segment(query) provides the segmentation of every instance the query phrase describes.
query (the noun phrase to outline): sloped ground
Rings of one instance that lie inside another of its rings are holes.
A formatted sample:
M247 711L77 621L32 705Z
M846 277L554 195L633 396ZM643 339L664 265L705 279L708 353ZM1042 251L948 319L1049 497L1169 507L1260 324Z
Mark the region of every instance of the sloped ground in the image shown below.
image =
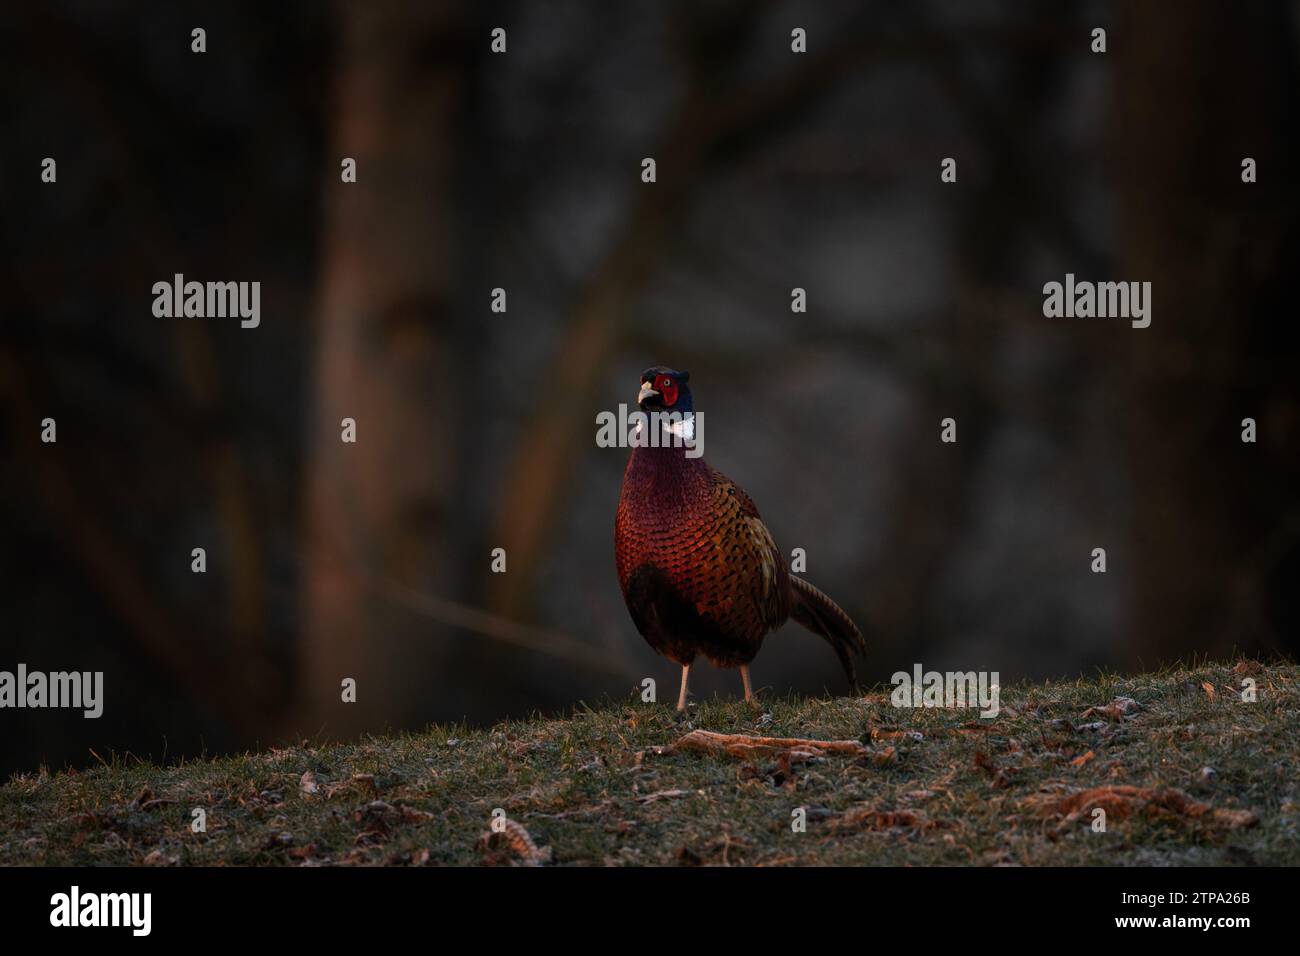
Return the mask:
M0 864L285 865L448 864L638 865L941 864L1296 864L1300 853L1300 667L1242 662L1146 675L1004 688L1000 716L983 720L970 710L893 708L886 687L859 699L765 700L760 708L734 700L706 701L680 722L667 705L630 700L577 711L571 718L510 722L482 731L450 727L350 744L297 747L163 768L122 760L87 771L21 775L0 788ZM194 807L206 812L206 833L191 832ZM1255 703L1240 699L1247 677L1258 686ZM775 738L845 742L830 749ZM505 811L502 833L489 829L494 810ZM1105 811L1105 831L1094 830L1098 809ZM693 730L763 739L717 738ZM791 829L802 807L806 830Z

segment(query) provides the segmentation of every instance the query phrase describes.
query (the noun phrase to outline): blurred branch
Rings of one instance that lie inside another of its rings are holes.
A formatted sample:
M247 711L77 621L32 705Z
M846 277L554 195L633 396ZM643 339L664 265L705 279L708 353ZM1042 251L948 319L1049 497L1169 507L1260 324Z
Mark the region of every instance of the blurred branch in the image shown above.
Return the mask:
M435 620L444 625L483 636L495 641L600 671L625 676L634 673L630 667L607 649L578 639L566 633L525 625L478 608L412 589L391 578L360 571L371 590L421 616Z

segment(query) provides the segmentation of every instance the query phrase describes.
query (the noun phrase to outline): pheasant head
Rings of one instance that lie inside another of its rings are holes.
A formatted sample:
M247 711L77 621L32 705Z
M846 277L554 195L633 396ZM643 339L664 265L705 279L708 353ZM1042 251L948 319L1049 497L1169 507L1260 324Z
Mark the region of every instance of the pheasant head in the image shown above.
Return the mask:
M638 402L640 409L647 412L659 411L676 412L684 415L693 413L693 402L688 383L690 377L689 372L676 370L662 366L656 366L645 370L641 375Z

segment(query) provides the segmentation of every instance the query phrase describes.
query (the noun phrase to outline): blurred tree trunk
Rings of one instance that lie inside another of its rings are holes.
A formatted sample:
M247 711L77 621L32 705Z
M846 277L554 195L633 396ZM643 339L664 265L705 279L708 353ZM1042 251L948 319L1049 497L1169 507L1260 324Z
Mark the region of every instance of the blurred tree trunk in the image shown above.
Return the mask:
M340 35L332 140L323 186L326 224L314 356L314 423L308 439L306 530L300 693L317 729L332 735L426 719L436 692L444 644L429 621L394 607L375 585L390 581L423 593L435 589L448 560L444 540L454 485L460 410L452 324L454 178L466 43L454 4L340 3L337 12ZM357 159L357 183L340 182L340 163L345 156ZM343 678L357 680L357 704L339 702ZM343 418L356 419L356 444L340 441Z
M1144 1L1117 5L1111 41L1115 72L1115 170L1119 259L1113 279L1152 282L1153 324L1146 330L1113 327L1127 402L1127 436L1132 485L1132 538L1120 554L1111 551L1111 570L1131 574L1133 599L1131 661L1151 665L1189 652L1224 655L1235 646L1251 652L1272 642L1264 618L1266 565L1275 547L1269 539L1289 494L1266 465L1270 398L1295 370L1280 360L1295 347L1280 340L1282 326L1291 322L1260 282L1273 271L1284 272L1282 246L1294 232L1295 112L1294 33L1283 5L1231 4L1206 0L1182 3L1172 15L1167 4ZM1259 418L1260 445L1241 443L1241 419ZM1258 160L1259 183L1242 183L1240 164L1248 156Z

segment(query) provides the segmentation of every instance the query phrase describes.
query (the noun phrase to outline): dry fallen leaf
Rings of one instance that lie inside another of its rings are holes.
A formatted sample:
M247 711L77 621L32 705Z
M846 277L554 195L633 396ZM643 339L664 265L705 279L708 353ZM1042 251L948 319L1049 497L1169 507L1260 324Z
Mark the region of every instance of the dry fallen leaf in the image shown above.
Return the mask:
M524 866L539 866L551 860L553 852L549 846L538 847L526 829L515 820L505 819L501 831L488 830L479 836L478 845L485 863L491 865L506 864Z
M922 732L914 730L887 730L873 727L870 734L872 740L905 738L919 742L924 740L924 736Z
M1089 749L1087 752L1071 760L1071 765L1077 767L1081 767L1090 761L1095 758L1095 751Z
M893 828L916 829L932 829L941 825L930 819L921 811L908 809L889 811L878 810L873 808L855 808L847 811L832 822L831 827L833 831L870 829L881 830Z
M1114 698L1108 705L1088 708L1081 716L1085 718L1096 715L1104 716L1112 720L1119 720L1124 717L1129 716L1140 710L1140 705L1132 698L1122 696Z
M393 828L403 824L418 824L433 818L433 814L402 804L393 805L381 800L374 800L355 809L352 815L353 821L361 827L361 831L355 839L356 844L384 842Z
M131 802L128 806L129 809L147 812L161 806L173 803L172 799L156 798L150 786L145 785L137 796Z
M1209 681L1204 681L1201 685L1202 689L1203 689L1212 703L1215 699L1215 690L1213 684Z
M1254 811L1213 808L1208 804L1194 800L1175 788L1147 788L1128 785L1111 785L1076 791L1064 795L1039 793L1023 801L1027 807L1046 817L1057 816L1062 818L1054 831L1059 834L1082 819L1090 820L1093 810L1101 808L1109 820L1122 820L1140 811L1152 816L1167 814L1181 821L1194 821L1228 829L1250 827L1259 821Z

